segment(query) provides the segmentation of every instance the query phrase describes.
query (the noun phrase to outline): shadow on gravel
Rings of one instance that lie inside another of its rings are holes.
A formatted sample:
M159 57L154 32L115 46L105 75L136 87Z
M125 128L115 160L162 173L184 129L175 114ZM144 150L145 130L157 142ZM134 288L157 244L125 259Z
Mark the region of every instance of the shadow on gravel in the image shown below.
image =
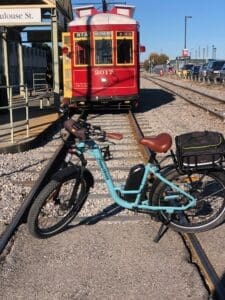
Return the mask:
M169 103L175 100L175 96L172 94L168 92L164 91L160 89L141 89L140 92L140 102L136 111L137 112L145 112L158 107Z
M65 229L68 230L81 225L93 225L104 219L111 217L119 213L125 209L121 207L116 204L112 204L108 206L107 207L97 214L83 219L77 224L73 225L67 225L69 226Z

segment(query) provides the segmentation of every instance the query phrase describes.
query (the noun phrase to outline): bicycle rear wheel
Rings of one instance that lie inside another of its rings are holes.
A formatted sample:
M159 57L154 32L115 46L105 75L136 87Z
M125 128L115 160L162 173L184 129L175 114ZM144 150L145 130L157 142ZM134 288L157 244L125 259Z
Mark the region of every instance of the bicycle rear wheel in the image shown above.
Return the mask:
M69 167L59 171L47 185L43 189L35 200L30 209L27 221L29 231L32 236L39 238L47 238L61 232L66 226L69 223L74 219L81 209L87 197L89 191L90 185L88 182L87 178L80 176L79 169L75 167Z
M209 230L221 224L225 219L225 175L223 172L209 171L198 171L183 175L179 174L176 169L172 169L164 176L169 180L190 194L197 199L196 206L184 211L175 211L174 213L170 214L165 211L160 211L160 215L163 221L170 227L177 231L186 232L200 232ZM162 206L181 206L187 204L188 200L182 195L179 200L164 201L164 196L176 194L178 193L161 181L155 187L150 196L153 205Z

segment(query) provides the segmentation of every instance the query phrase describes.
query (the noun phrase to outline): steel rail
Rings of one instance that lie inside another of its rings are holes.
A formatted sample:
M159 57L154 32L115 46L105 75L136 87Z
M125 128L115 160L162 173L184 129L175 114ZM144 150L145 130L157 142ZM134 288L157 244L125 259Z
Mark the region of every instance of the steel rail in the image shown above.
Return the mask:
M185 89L189 91L195 92L201 95L217 101L225 104L225 100L211 95L205 93L200 91L197 91L189 87L187 87L177 84L173 82L169 82L165 80L164 81L161 77L160 79L158 78L154 78L154 79L167 83L171 84L171 85ZM149 79L149 77L145 77L145 79Z
M192 260L197 266L200 272L204 279L205 284L213 297L218 300L225 300L225 288L217 274L214 268L210 262L195 234L191 233L180 233L188 249L192 256ZM144 135L133 113L130 110L128 115L129 121L132 127L138 142ZM148 148L144 146L140 145L142 148L142 152L145 162L149 161L150 153Z
M196 264L200 271L210 292L212 297L214 297L211 299L224 300L225 298L225 288L217 274L214 268L210 262L206 254L198 240L195 234L187 233L184 234L181 234L186 242L188 248L192 255L192 261Z
M162 81L169 84L182 88L189 90L196 93L217 101L225 103L223 100L209 95L205 94L189 88L174 84L170 82L164 81L160 79L157 78L155 82L155 80L151 78L143 77L145 79L151 81L159 86L165 90L166 90L176 95L193 105L204 110L205 111L210 113L223 120L224 122L225 118L223 115L222 115L214 111L196 103L197 102L194 102L182 95L169 88L164 86L161 84L157 82L157 80Z
M4 232L2 234L0 238L0 254L3 252L8 243L12 236L16 231L18 227L24 220L27 216L30 207L36 197L46 183L54 172L57 170L58 166L58 162L61 161L66 154L66 150L67 148L65 143L62 143L58 149L57 149L47 165L43 170L37 181L35 183L25 200L14 216L11 222L6 228ZM68 135L66 139L70 138L68 137Z
M58 161L62 161L66 154L67 147L66 146L66 142L65 142L57 149L47 165L43 170L37 181L36 181L31 190L18 210L14 216L10 224L6 227L5 231L1 234L0 239L0 253L1 255L11 238L16 231L19 226L25 219L25 222L30 208L33 202L53 173L57 170L58 166ZM66 141L70 138L67 134Z

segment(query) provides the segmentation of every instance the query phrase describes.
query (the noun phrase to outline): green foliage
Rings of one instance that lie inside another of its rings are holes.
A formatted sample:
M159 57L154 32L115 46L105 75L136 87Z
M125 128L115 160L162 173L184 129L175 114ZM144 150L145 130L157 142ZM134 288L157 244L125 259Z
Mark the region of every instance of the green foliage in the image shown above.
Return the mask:
M165 54L163 54L163 53L159 55L158 53L151 53L149 57L149 60L153 62L154 65L157 65L166 64L169 59L169 57Z
M169 59L169 57L165 54L159 54L155 52L152 52L149 56L149 58L144 61L144 69L147 71L149 71L149 69L155 67L153 66L159 65L166 64Z
M149 71L150 66L148 58L146 61L145 59L143 66L146 71Z

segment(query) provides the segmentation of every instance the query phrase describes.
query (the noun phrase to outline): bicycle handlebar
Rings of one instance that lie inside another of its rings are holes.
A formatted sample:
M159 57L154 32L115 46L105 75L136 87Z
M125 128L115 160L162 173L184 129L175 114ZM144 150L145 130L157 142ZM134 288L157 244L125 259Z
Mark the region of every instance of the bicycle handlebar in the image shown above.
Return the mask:
M64 103L62 104L61 104L58 110L58 112L64 116L64 117L69 118L71 117L74 112L74 110L76 107L76 105L74 104ZM83 120L81 121L86 121L88 115L87 111L83 110L78 118L78 121Z
M123 138L123 135L119 133L115 133L111 132L109 133L102 130L100 126L92 126L83 119L82 114L76 121L72 119L69 119L64 122L64 128L76 138L80 139L81 140L86 140L91 138L91 136L94 137L99 137L99 141L104 141L107 139L105 138L120 140Z

